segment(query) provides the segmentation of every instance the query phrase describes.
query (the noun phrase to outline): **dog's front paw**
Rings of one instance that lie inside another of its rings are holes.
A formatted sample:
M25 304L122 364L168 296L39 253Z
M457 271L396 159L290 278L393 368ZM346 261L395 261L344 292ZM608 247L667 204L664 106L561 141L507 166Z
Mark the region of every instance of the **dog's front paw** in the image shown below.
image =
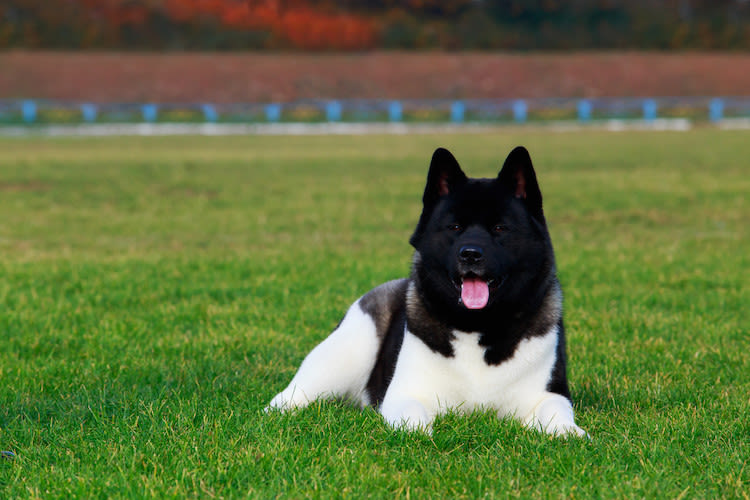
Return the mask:
M283 396L281 392L274 397L264 409L264 412L269 413L267 412L274 411L285 411L287 408L287 403Z
M394 404L382 405L381 412L388 424L396 429L408 431L419 431L431 434L432 429L431 420L424 406L418 402L413 400L409 400Z
M526 424L530 427L535 428L548 434L560 437L589 437L587 432L575 424L573 409L570 400L559 395L555 394L549 394L537 404L531 415L526 420Z
M566 438L569 437L580 437L582 438L591 439L590 435L583 429L578 426L574 423L565 423L563 424L558 424L551 428L546 429L546 433L547 432L554 435L554 436Z
M307 406L309 402L303 391L296 388L292 389L289 388L276 395L264 409L265 413L274 410L283 412Z

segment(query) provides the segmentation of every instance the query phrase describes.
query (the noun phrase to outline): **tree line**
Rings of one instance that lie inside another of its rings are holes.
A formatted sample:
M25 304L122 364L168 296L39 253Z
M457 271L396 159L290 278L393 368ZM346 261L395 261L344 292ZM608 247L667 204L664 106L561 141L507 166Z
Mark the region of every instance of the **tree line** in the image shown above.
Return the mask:
M377 49L511 50L634 49L643 50L686 49L730 50L750 48L750 0L401 0L102 0L1 0L0 5L0 48L59 49L216 50L274 49L351 51Z

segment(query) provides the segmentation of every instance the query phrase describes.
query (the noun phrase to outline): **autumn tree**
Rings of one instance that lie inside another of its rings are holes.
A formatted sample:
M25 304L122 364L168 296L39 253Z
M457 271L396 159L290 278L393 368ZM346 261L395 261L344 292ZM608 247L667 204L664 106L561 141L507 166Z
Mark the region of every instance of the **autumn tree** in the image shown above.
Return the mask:
M424 48L504 50L555 49L745 49L750 48L750 1L743 0L506 0L107 0L0 0L0 47L53 48L85 48L211 50L284 49L307 50L364 50L374 48L420 49Z

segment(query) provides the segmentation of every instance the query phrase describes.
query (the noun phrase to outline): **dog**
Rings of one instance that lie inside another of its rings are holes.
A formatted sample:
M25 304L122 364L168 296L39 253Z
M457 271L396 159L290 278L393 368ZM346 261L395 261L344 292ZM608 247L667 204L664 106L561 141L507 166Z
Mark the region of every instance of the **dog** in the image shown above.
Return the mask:
M576 423L566 374L566 349L562 309L562 292L556 273L555 258L542 207L542 196L528 150L520 146L511 151L495 179L467 178L451 152L439 147L432 156L423 197L423 209L410 243L415 248L410 277L381 284L355 301L335 330L308 354L288 386L272 399L267 409L289 410L303 407L320 398L347 398L363 406L373 405L393 428L431 432L435 417L450 410L464 412L481 409L521 420L527 426L556 436L588 436Z

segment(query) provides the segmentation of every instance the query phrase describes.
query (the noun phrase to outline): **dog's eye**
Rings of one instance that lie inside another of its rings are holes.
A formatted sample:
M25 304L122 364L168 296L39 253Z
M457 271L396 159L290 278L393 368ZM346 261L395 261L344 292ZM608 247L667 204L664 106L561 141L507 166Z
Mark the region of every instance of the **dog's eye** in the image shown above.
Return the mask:
M496 234L500 234L506 232L507 230L507 226L500 224L496 224L493 228L493 232Z
M457 232L461 230L461 226L458 224L449 224L447 227L448 230L455 232Z

